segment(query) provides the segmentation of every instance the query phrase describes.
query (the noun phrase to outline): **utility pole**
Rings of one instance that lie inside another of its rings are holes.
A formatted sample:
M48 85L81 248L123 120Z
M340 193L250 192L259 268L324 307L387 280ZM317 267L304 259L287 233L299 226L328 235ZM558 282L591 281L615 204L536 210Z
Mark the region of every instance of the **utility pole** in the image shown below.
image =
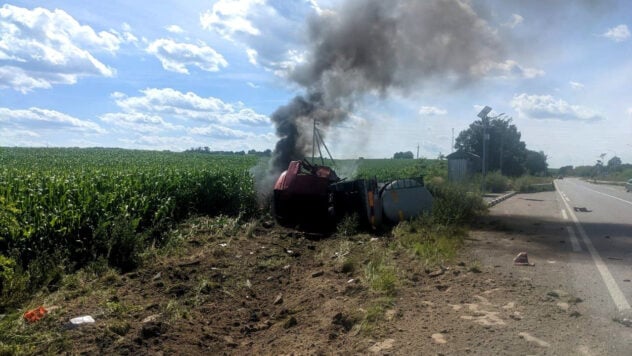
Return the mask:
M454 128L452 128L452 138L451 149L451 153L454 152Z
M484 116L486 117L482 119L483 127L483 145L482 166L482 176L483 174L482 188L484 193L485 187L485 180L487 168L486 156L487 154L487 141L488 137L487 130L488 123L487 122L487 116Z
M417 146L417 153L416 158L419 159L419 143Z
M480 117L483 125L483 146L482 169L482 180L481 189L483 194L485 191L485 186L486 168L487 170L486 163L486 150L487 152L486 142L488 138L487 129L487 116L492 109L486 105L477 116Z
M313 164L314 164L315 154L316 136L316 119L314 119L313 122L313 133L312 152L312 159L310 163Z
M504 136L502 130L500 133L500 149L499 166L500 172L502 175L503 157L503 146Z

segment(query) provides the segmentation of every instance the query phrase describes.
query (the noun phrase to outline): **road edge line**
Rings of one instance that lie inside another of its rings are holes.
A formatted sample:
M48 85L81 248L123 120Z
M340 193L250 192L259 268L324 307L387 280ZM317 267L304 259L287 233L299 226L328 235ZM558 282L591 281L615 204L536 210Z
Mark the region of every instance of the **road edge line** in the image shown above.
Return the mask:
M570 207L564 199L563 201L576 227L594 262L596 267L602 278L614 303L620 313L621 312L630 309L630 305L627 301L623 293L617 284L609 270L588 236L583 227ZM557 192L561 195L561 192L557 186L556 182L553 182Z

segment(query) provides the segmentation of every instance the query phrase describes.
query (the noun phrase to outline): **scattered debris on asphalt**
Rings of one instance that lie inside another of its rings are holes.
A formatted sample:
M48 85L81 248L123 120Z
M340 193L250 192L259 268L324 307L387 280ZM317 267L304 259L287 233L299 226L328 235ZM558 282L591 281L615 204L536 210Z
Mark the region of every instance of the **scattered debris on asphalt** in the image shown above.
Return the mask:
M613 319L614 321L619 323L627 327L632 327L632 319L628 318L621 318L617 317Z
M519 266L535 266L535 264L533 263L529 263L528 259L528 255L527 252L520 252L514 259L514 265Z
M592 212L592 210L589 210L585 207L574 207L574 211L577 212Z

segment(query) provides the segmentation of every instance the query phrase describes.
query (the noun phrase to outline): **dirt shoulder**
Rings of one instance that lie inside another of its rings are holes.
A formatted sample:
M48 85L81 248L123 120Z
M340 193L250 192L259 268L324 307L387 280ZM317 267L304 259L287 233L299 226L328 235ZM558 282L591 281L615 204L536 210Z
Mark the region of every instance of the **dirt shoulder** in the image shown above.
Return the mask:
M545 254L546 244L528 251L535 267L513 267L512 258L541 236L557 236L553 227L524 220L522 226L509 226L512 220L502 214L504 205L500 204L469 233L460 254L449 262L431 262L396 244L393 237L362 234L349 237L312 235L260 222L236 229L215 219L197 219L179 230L182 242L166 253L148 257L144 267L135 272L120 275L111 271L79 274L66 281L60 290L36 298L28 307L43 305L53 310L40 322L26 325L17 314L6 316L3 324L12 323L11 335L2 336L8 341L25 340L20 352L132 354L368 354L621 354L622 349L610 346L600 329L613 322L591 317L584 307L580 296L550 273L543 273L546 266L560 264L564 259ZM69 318L86 314L94 316L95 324L69 329ZM614 326L618 336L629 336L630 328ZM518 203L535 203L516 196Z

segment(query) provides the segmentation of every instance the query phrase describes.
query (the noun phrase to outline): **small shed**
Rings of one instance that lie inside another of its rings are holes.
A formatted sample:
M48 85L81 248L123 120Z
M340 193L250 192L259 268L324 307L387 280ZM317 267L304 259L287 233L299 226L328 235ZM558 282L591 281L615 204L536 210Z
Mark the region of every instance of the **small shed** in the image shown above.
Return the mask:
M449 181L463 181L467 179L477 172L481 171L481 160L479 156L475 154L461 150L459 150L452 153L446 157L448 161L448 177Z

